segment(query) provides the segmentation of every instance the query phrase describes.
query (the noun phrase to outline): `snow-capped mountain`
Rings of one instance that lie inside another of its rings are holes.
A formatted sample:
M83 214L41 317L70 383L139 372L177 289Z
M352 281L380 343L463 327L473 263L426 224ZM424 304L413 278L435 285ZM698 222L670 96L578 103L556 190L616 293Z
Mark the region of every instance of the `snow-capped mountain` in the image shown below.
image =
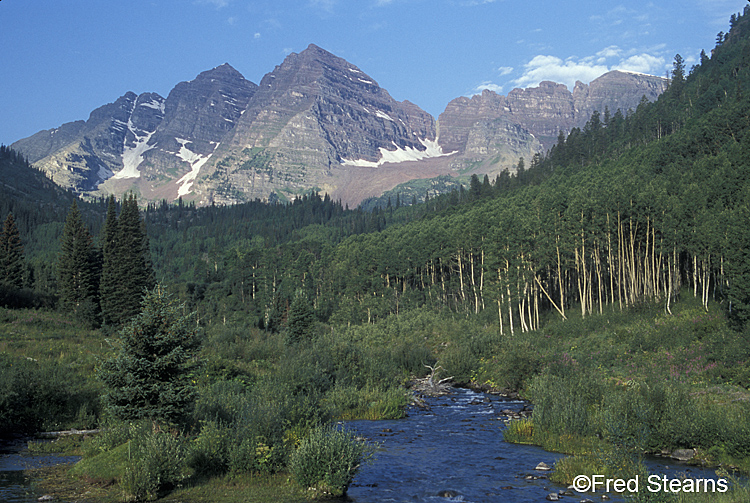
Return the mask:
M194 80L177 84L166 99L154 93L135 94L131 92L93 111L87 121L70 122L55 129L43 131L12 145L58 184L87 195L119 194L136 189L142 201L185 198L204 204L275 198L287 201L313 189L353 205L411 179L472 172L492 174L516 166L519 157L527 158L550 147L559 132L583 126L593 111L635 108L643 96L652 101L665 89L666 79L613 71L588 84L578 83L572 93L563 85L545 81L536 88L512 90L506 97L487 91L477 97L453 99L439 119L439 129L433 117L409 101L397 102L371 77L352 64L312 44L304 52L291 54L256 86L227 64L199 74Z

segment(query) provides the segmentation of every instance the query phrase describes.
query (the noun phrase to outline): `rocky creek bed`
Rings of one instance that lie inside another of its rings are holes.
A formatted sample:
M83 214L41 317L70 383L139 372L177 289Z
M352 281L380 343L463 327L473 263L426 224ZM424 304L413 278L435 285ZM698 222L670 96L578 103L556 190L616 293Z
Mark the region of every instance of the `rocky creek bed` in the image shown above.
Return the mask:
M535 469L541 463L551 466L564 455L547 452L538 447L512 444L503 441L502 433L507 417L523 411L528 403L454 387L447 395L426 398L422 407L411 406L406 419L391 421L350 421L345 425L354 429L358 435L382 444L376 455L375 461L362 467L349 490L349 498L356 503L409 503L459 501L467 503L514 502L545 502L551 493L563 494L559 501L603 501L601 489L597 494L574 492L563 486L551 483L547 478L549 472ZM670 477L691 476L697 478L716 478L714 471L677 464L672 460L653 459L647 462L652 473L666 474ZM608 493L609 502L626 501L616 493Z
M16 438L0 442L0 501L4 503L23 503L36 502L44 495L36 493L32 486L32 480L28 473L28 470L62 464L73 463L79 460L80 456L63 456L51 454L35 455L29 452L27 446L28 438Z

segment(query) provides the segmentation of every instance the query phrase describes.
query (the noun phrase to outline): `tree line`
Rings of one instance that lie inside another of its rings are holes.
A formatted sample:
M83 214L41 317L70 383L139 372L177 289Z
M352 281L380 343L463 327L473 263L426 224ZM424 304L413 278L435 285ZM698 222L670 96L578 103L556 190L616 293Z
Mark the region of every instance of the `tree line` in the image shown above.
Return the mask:
M124 198L119 215L114 197L109 198L105 222L99 237L99 246L95 246L93 236L83 221L78 205L74 202L68 213L62 235L57 267L59 295L62 306L81 319L89 322L93 325L119 325L136 315L140 310L141 297L155 284L148 238L135 196L130 195Z

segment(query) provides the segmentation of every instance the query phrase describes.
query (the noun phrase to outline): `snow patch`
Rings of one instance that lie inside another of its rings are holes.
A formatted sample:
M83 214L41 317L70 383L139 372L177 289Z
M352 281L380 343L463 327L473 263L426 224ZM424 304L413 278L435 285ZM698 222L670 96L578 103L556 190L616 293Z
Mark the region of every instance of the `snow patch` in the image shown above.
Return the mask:
M342 160L342 165L362 167L377 167L387 163L397 163L451 155L457 152L444 153L438 143L437 139L433 140L420 139L419 141L427 148L423 151L411 147L401 148L393 142L393 145L397 148L394 150L387 150L382 147L379 149L381 156L380 160L376 161L358 160Z
M393 122L393 120L390 116L385 113L381 111L376 111L376 116L390 121Z
M164 101L152 100L153 101L141 103L140 106L146 107L158 110L163 113L164 111Z
M124 146L122 155L123 169L116 173L112 178L116 179L139 178L140 174L138 167L143 160L143 154L149 150L155 148L155 145L148 146L148 143L154 131L146 133L145 135L139 135L139 130L135 127L129 118L127 125L128 129L135 135L135 146L131 147L127 146L127 134L124 142Z
M187 173L176 182L180 186L178 189L178 197L186 196L191 192L192 186L201 168L210 158L212 153L205 157L190 150L184 145L190 141L180 138L175 138L181 145L180 151L176 155L191 165L191 171ZM214 150L218 147L218 143L214 146Z
M357 80L364 83L369 84L373 84L374 86L374 82L366 79L358 78Z

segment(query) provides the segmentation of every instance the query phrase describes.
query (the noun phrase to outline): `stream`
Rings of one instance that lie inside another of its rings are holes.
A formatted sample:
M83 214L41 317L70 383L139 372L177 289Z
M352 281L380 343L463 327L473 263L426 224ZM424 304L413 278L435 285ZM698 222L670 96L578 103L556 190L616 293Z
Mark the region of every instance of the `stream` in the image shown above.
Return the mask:
M77 456L63 456L52 454L34 455L29 452L27 446L28 439L19 439L12 441L0 441L0 502L7 503L24 503L37 502L41 495L34 492L31 486L31 479L23 470L38 468L66 463L73 463L81 458Z
M387 421L348 421L345 426L356 431L358 435L380 444L373 461L363 466L348 491L349 503L429 503L460 502L468 503L513 502L544 502L550 493L559 493L568 489L547 480L548 472L534 470L541 461L550 466L564 455L547 452L537 447L505 443L502 438L503 423L501 411L505 409L520 411L526 403L456 388L450 395L427 399L428 408L410 407L406 419ZM33 491L26 469L63 463L72 463L80 458L51 455L31 455L26 448L26 440L18 440L13 443L0 444L0 503L35 503L41 495ZM646 461L650 471L676 478L686 475L695 478L716 478L714 471L681 465L665 458ZM568 493L560 501L579 502L585 499L602 502L602 489L595 493ZM609 492L610 503L626 501L617 492Z
M564 455L547 452L537 447L505 443L501 434L506 425L499 419L504 408L519 412L526 403L456 388L451 395L427 399L428 409L410 408L406 419L390 421L350 421L345 424L367 439L381 444L374 461L363 466L348 491L349 499L356 503L419 503L455 501L468 503L515 502L545 502L548 494L566 491L567 487L551 483L547 478L549 472L534 470L541 461L550 466ZM655 458L646 462L651 473L665 474L671 479L687 475L694 478L717 478L714 471L678 464L671 460ZM561 501L578 502L582 500L602 501L603 490L599 489L596 493L572 493L562 497ZM607 493L611 502L626 501L621 495L614 491ZM641 480L640 491L645 491L646 482Z

